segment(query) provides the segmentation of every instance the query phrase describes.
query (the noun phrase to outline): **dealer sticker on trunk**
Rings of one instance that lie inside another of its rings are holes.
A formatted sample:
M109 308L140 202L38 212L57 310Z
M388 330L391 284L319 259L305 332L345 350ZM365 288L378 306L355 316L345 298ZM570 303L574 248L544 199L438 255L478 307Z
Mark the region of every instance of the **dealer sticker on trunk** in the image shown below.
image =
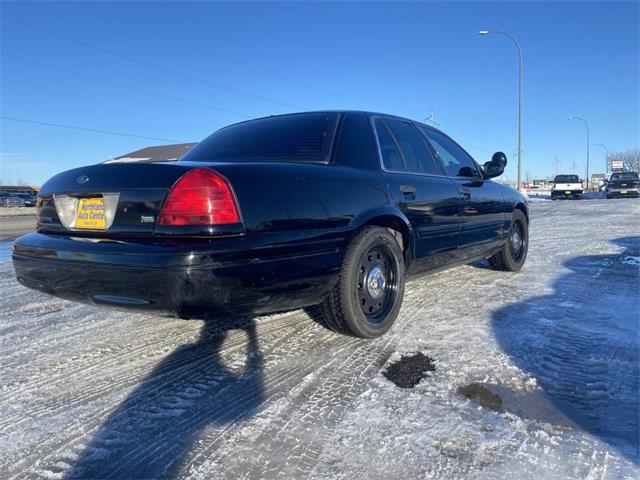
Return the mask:
M81 198L79 201L78 208L76 214L76 219L74 227L79 229L106 230L106 224L104 202L103 198Z

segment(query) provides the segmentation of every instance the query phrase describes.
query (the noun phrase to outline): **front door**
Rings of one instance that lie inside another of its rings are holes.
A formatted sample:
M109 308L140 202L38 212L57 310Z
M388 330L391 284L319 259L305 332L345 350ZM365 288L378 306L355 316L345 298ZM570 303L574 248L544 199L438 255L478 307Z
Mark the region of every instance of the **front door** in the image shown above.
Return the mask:
M459 244L460 248L466 250L469 256L480 254L484 251L500 244L504 233L505 219L504 203L502 193L499 187L492 181L483 179L480 169L471 156L452 140L441 132L427 127L420 127L427 136L451 179L456 185L462 203L461 214L462 223Z

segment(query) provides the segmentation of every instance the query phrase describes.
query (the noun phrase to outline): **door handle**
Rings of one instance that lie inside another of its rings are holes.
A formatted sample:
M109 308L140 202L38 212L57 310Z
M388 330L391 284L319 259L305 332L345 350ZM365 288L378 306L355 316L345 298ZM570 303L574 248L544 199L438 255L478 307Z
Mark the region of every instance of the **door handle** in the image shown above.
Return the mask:
M400 192L401 192L405 195L415 195L416 193L416 188L412 186L407 185L403 185L399 187Z

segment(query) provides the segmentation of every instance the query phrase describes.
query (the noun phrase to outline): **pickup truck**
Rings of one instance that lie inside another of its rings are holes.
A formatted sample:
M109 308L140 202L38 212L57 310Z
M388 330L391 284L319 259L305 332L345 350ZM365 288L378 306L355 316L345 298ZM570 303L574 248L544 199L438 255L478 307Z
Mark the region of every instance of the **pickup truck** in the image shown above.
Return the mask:
M638 172L628 171L626 172L616 172L612 173L606 185L606 194L607 198L638 197L640 180Z
M552 183L551 198L553 200L564 198L581 199L583 195L583 187L582 182L577 175L557 175Z

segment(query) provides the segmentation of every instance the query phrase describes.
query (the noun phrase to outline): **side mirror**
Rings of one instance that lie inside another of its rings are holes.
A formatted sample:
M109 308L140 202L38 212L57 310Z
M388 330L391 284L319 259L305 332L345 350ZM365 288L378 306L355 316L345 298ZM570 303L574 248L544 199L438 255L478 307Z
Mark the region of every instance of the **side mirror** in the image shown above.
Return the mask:
M483 165L484 174L484 178L493 178L499 176L503 174L507 163L507 159L506 155L502 152L496 152L492 157L491 161L487 162Z

